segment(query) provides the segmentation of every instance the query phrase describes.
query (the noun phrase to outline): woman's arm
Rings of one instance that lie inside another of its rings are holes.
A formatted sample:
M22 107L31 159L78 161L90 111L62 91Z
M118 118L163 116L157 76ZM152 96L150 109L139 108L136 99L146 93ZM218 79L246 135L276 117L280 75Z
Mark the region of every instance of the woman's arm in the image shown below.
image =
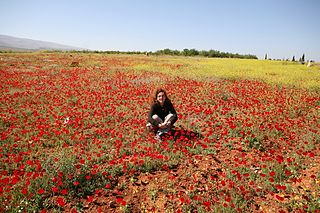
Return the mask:
M176 122L178 118L177 113L172 103L170 101L169 105L168 109L169 107L169 113L173 114L173 118L171 123L172 125Z

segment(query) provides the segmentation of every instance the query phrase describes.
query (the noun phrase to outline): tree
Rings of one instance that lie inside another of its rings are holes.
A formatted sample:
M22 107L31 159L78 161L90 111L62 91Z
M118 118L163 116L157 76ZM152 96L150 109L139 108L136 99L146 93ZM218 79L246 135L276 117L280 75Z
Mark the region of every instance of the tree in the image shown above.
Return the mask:
M267 60L267 54L265 54L265 60Z
M199 51L195 49L191 49L189 50L190 54L190 55L194 56L199 55Z
M303 54L301 58L301 62L304 63L305 61L305 54Z
M170 55L171 54L171 50L168 48L167 48L163 50L163 53L166 55Z
M304 53L300 59L299 57L299 62L302 64L306 63L305 62L305 55Z
M202 56L207 57L209 56L209 52L205 50L201 50L199 54Z
M292 61L295 62L295 56L293 56Z

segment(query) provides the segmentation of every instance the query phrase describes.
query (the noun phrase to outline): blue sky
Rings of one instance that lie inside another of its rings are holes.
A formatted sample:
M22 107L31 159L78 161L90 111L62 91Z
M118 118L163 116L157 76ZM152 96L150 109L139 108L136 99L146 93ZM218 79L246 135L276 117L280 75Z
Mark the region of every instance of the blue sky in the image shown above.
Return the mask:
M78 0L0 0L0 34L53 42L96 50L147 51L153 51L166 48L181 50L185 48L191 49L204 50L214 49L219 51L244 54L255 54L262 60L266 52L270 58L291 59L294 55L298 60L304 52L307 59L320 60L320 1L315 0L202 0Z

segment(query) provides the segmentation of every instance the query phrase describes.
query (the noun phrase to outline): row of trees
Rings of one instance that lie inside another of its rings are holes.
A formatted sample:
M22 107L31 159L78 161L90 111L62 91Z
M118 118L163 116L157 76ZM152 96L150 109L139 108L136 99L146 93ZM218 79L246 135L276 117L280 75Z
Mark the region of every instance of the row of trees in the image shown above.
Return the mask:
M299 58L299 62L304 63L305 61L305 54L303 54L302 57ZM292 61L296 61L295 58L295 56L293 56Z
M159 50L153 53L153 54L158 55L167 55L186 56L200 56L207 57L226 58L233 58L252 59L258 59L257 56L248 54L244 55L236 53L222 52L215 50L208 50L210 51L203 50L199 51L195 49L183 49L182 51L176 50L166 49L162 49L164 50Z
M199 51L195 49L184 49L181 51L177 50L173 50L166 48L168 49L159 50L152 52L128 51L92 51L88 50L78 51L69 51L72 52L93 53L115 54L135 54L156 55L162 55L183 56L200 56L207 57L228 58L232 58L251 59L258 59L257 56L248 54L244 55L236 53L236 54L226 52L222 52L215 50L208 50L210 51L203 50Z
M303 54L299 59L298 61L294 58L296 57L294 55L291 61L293 62L299 62L303 64L305 63L305 54ZM266 53L265 55L265 60L266 60L272 60L270 58L268 59L268 57ZM289 59L286 59L286 61L289 61Z
M135 54L154 55L162 55L183 56L196 56L220 58L230 58L251 59L258 59L257 56L249 54L244 54L246 55L236 53L222 52L215 50L201 50L201 51L194 49L184 49L181 51L177 50L173 50L166 48L168 49L158 50L154 52L148 51L150 52L144 51L102 51L94 50L96 51L88 50L70 50L66 51L60 50L40 50L40 51L49 53L56 52L80 53L88 53L109 54ZM13 50L2 50L4 51L0 51L1 54L1 52L5 53L16 52ZM25 52L32 52L32 50L28 51L29 50L25 50ZM24 51L20 51L18 52L22 52Z

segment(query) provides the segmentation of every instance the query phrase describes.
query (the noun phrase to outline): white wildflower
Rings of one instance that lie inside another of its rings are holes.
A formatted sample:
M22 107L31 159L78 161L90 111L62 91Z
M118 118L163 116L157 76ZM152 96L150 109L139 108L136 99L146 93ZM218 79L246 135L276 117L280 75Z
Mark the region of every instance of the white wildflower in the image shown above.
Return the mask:
M69 116L68 118L67 116L64 120L64 124L67 124L70 120Z

